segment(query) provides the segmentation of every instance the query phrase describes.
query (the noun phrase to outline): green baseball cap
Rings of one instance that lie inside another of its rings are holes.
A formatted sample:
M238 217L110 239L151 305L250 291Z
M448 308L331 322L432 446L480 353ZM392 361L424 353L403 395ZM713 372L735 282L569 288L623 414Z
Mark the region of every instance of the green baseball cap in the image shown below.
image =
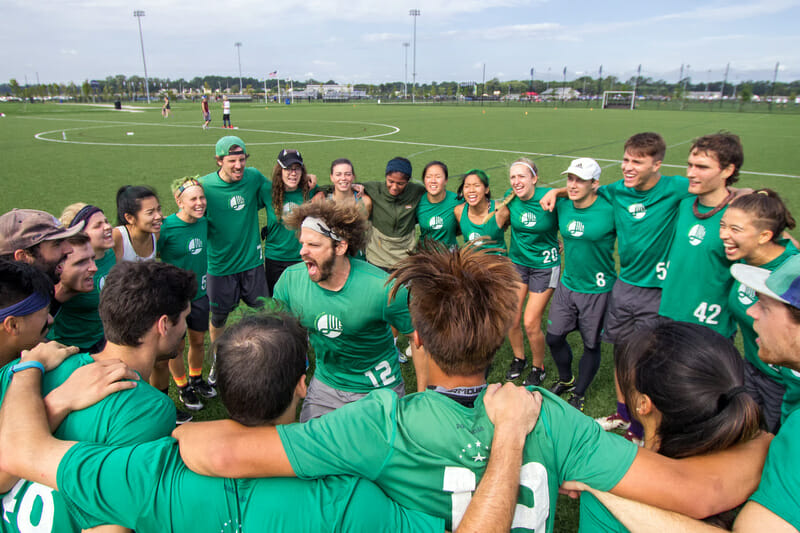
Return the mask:
M225 136L217 141L215 151L217 157L222 157L229 155L247 154L246 147L244 141L238 137L234 136ZM241 150L230 150L235 146L241 148Z

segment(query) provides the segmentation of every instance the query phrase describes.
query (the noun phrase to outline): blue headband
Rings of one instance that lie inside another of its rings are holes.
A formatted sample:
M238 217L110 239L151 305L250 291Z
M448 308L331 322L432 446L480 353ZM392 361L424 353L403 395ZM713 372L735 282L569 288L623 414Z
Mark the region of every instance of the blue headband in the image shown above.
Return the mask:
M385 174L389 174L393 172L400 172L410 177L411 179L412 171L412 167L409 161L404 159L398 158L394 158L387 163Z
M99 212L103 213L101 209L95 206L91 205L87 205L82 208L78 212L73 219L69 225L70 228L75 226L84 221L88 222L88 219L96 213Z
M4 308L0 308L0 322L4 321L7 317L14 316L26 316L38 311L50 305L50 299L46 296L38 292L34 292L29 296L21 301Z

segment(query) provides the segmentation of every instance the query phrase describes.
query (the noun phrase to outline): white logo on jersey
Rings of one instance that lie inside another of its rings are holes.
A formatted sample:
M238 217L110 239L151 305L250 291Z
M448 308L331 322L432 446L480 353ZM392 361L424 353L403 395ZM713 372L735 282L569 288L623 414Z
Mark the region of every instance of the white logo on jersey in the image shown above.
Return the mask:
M434 216L430 218L429 223L430 228L433 229L437 230L442 228L443 226L443 218L438 216Z
M320 333L329 338L335 338L341 335L343 329L343 325L339 319L335 316L324 313L318 317L316 323L316 328Z
M203 241L199 238L194 238L189 241L188 246L188 250L191 255L196 255L201 253L203 249Z
M470 233L468 237L468 241L477 241L481 240L481 236L479 233L475 232L471 233Z
M283 216L286 216L290 214L298 205L292 202L288 202L283 206L282 211Z
M646 214L646 209L644 205L640 203L629 205L628 209L629 213L633 216L634 219L642 219Z
M533 227L536 225L537 221L536 217L534 213L526 212L521 214L520 220L524 227Z
M575 220L569 222L568 227L568 232L574 237L581 237L584 233L585 229L584 224L580 221Z
M230 206L233 210L238 211L242 210L245 206L245 199L239 195L234 195L230 200Z
M468 443L461 451L458 458L463 459L465 454L468 459L472 459L475 462L483 462L488 459L489 451L489 447L479 441L475 441L474 443ZM486 455L482 455L484 451Z
M701 224L697 224L692 227L688 235L689 239L689 243L694 246L699 245L703 240L706 234L705 228Z
M740 283L737 291L739 302L746 306L751 306L757 299L755 291L751 288L745 285Z
M797 371L792 369L789 369L796 378L800 378L800 372Z
M106 276L104 276L100 278L97 284L98 290L101 291L102 291L103 288L106 280Z

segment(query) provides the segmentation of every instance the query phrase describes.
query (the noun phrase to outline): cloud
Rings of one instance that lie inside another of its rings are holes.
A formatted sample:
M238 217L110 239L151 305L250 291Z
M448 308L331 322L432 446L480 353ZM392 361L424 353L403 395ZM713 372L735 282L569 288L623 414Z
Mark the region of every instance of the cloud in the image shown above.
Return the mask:
M58 52L62 55L70 55L74 56L78 55L78 51L74 49L62 49Z

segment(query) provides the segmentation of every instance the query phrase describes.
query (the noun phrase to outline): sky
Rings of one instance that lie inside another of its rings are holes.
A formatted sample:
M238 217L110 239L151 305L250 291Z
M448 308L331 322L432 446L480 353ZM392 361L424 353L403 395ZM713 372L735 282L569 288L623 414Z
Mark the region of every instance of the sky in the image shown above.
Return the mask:
M275 70L281 79L313 79L343 83L376 83L403 81L406 77L411 84L414 70L413 23L416 18L416 81L478 81L491 78L529 80L532 67L536 80L562 80L564 67L568 81L584 75L613 75L625 81L635 75L640 64L643 76L677 82L682 64L694 83L723 80L726 65L730 63L729 83L754 79L771 80L779 62L778 81L800 80L800 0L748 0L711 2L680 0L661 2L558 0L295 0L266 1L242 0L0 0L0 83L15 77L20 83L50 83L102 79L111 75L144 75L135 9L146 11L141 20L148 76L174 79L208 75L239 76L236 42L241 42L241 74L262 79ZM411 8L421 11L418 17L409 16Z

